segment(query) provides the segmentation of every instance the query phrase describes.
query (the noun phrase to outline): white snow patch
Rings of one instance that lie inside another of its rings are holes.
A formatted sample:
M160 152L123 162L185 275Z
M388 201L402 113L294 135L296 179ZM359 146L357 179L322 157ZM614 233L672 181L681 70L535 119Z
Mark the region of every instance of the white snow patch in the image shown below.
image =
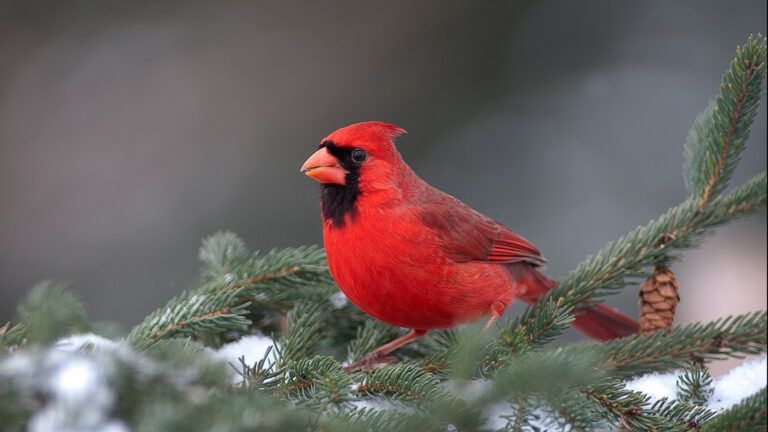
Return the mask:
M742 365L733 369L716 381L714 394L708 402L708 407L713 410L720 411L727 409L737 404L743 399L752 395L766 387L768 379L768 360L764 358L763 359L744 362Z
M490 383L484 379L476 379L469 381L454 381L454 385L449 388L456 396L468 402L471 402L477 399L484 394L486 390L490 387Z
M87 334L74 335L60 339L52 347L57 350L71 353L83 350L93 350L114 351L126 348L119 343L91 333L85 333Z
M747 361L713 382L714 393L706 405L710 410L723 411L737 404L743 399L752 395L766 387L768 379L766 368L768 364L766 358L758 360ZM642 376L625 383L629 389L647 394L653 402L665 397L672 399L676 398L677 389L676 385L680 372L673 372L664 374L654 373Z
M332 305L335 309L340 309L347 305L348 304L348 300L346 296L340 291L338 291L330 296L330 301Z
M216 356L239 366L239 358L244 357L245 364L252 365L262 359L270 346L274 349L276 342L267 336L261 335L253 335L249 336L245 336L238 340L225 345L219 348L216 352ZM271 354L270 358L274 358Z
M42 392L50 397L49 401L31 417L28 430L36 432L59 431L100 431L107 426L114 431L121 423L108 418L115 400L115 396L106 377L112 372L110 366L83 353L58 351L51 350L43 361L42 373L45 375L40 383Z
M23 352L15 352L2 360L0 363L0 376L5 376L18 378L25 377L28 375L32 375L33 371L31 364L33 360L30 354Z
M208 300L209 296L205 295L193 295L188 301L189 304L188 309L192 310L196 310L202 305L204 301Z
M51 378L51 386L53 393L59 397L80 401L84 401L90 394L90 390L98 386L101 378L96 370L92 361L84 359L73 359L55 372Z
M349 402L352 406L358 409L367 409L379 411L382 410L395 410L399 412L409 412L409 409L405 405L397 403L391 400L383 398L373 398L369 399L361 399Z
M626 387L630 390L641 392L651 397L654 402L662 398L675 399L677 390L676 385L679 373L668 373L664 374L656 373L651 373L626 382Z
M252 366L259 361L263 359L268 349L272 346L272 350L266 361L265 368L276 362L276 358L275 347L279 346L274 340L266 336L260 334L258 335L245 336L238 340L222 346L216 351L209 349L215 358L229 362L234 368L231 375L233 384L237 384L243 379L236 371L241 370L240 358L244 356L244 361L247 365Z

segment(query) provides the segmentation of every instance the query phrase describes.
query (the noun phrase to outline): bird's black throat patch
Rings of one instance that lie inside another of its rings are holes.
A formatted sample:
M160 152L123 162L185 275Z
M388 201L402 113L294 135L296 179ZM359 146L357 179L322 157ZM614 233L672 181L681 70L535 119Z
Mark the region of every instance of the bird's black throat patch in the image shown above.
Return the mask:
M333 226L337 228L343 227L345 223L345 216L349 215L353 219L355 215L355 204L361 193L359 186L359 176L360 164L353 162L351 154L355 149L351 147L341 147L330 141L324 141L319 148L325 147L329 153L338 159L340 164L346 170L345 181L346 185L332 184L321 184L321 201L322 215L324 219L332 221Z

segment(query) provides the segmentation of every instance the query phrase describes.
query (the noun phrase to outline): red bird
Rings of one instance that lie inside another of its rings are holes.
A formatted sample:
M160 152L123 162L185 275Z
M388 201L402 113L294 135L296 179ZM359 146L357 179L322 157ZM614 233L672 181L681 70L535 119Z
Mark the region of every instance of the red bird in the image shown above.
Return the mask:
M302 172L320 182L324 243L331 274L349 300L369 315L392 325L412 329L409 333L373 351L363 362L375 362L394 350L434 329L448 328L487 316L487 330L517 298L532 304L556 284L540 272L546 261L538 249L522 237L451 196L429 185L410 169L393 144L393 139L405 132L401 127L380 122L365 122L351 125L335 131L322 141L318 150L300 167ZM580 312L572 326L587 335L602 341L637 333L638 323L605 305L600 304Z

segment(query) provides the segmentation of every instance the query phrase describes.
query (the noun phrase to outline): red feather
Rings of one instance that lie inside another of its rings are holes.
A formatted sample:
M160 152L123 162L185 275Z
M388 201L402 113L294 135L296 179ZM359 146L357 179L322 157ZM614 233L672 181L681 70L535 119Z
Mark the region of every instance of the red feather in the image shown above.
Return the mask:
M490 261L502 264L508 264L520 262L528 262L538 267L545 266L547 262L538 249L523 237L514 233L502 225L476 211L457 199L433 188L426 190L426 201L421 205L424 209L420 216L425 224L435 230L437 235L445 242L444 249L455 262L476 261Z

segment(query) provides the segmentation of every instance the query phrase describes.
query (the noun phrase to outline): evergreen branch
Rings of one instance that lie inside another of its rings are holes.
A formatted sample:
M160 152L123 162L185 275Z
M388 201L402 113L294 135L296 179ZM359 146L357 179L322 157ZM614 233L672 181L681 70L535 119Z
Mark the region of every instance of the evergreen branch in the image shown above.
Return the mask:
M478 430L482 423L480 409L456 397L449 391L432 375L413 365L401 363L369 371L357 388L357 392L364 396L383 396L394 400L413 403L420 410L428 414L430 419L439 424L450 424L456 430Z
M511 398L534 395L549 397L556 396L566 390L585 386L600 380L605 376L604 372L597 368L599 359L593 350L577 347L569 350L562 349L543 351L533 351L515 356L490 376L492 384L476 402L482 407Z
M567 424L572 429L596 427L600 417L624 430L683 431L693 430L695 425L701 425L713 415L712 411L684 402L668 402L652 405L644 394L626 389L624 382L604 373L614 373L610 358L602 357L597 349L600 344L577 344L563 349L517 355L493 377L491 388L478 398L477 407L484 407L497 402L499 396L510 398L515 403L535 397L538 402L532 406L527 403L524 413L533 410L543 410L559 420L560 425ZM527 419L510 417L510 426L524 424ZM586 404L581 398L591 401L594 405ZM574 391L582 396L574 396Z
M231 328L239 329L246 326L251 322L243 317L247 312L245 308L247 304L235 308L225 307L221 309L210 312L196 314L187 319L169 324L165 327L158 330L152 336L156 339L160 339L182 333L193 333L211 327L221 331Z
M243 280L235 284L227 286L215 292L214 294L219 294L240 289L241 288L254 285L265 282L271 281L277 277L292 275L299 272L302 268L299 266L291 266L293 267L283 268L267 273L254 276Z
M214 279L230 273L247 260L249 256L249 252L244 242L234 233L230 231L219 231L208 237L203 240L198 254L198 258L201 264L200 272L203 278L208 279Z
M699 209L696 202L689 199L680 205L671 209L645 226L637 228L614 242L610 242L594 256L590 256L560 282L559 286L549 291L547 296L525 312L521 320L512 322L508 327L524 325L533 326L532 322L540 313L550 317L560 315L565 311L569 313L578 308L588 306L593 299L611 294L623 288L631 281L647 276L646 268L655 264L662 259L676 259L680 256L675 252L697 247L706 235L710 234L713 228L755 212L766 203L766 173L761 173L724 196L716 198L703 211ZM545 311L553 306L547 298L557 299L556 311ZM522 331L506 327L501 334L512 334ZM557 335L558 330L556 326L546 333L549 338Z
M7 431L18 431L27 430L26 425L35 408L35 402L32 397L23 394L23 390L18 389L14 386L11 378L0 376L0 422Z
M685 367L695 357L704 360L721 359L727 357L738 357L742 354L757 354L766 352L768 316L766 311L762 310L742 315L721 319L705 324L699 323L676 327L667 333L661 331L647 335L636 335L602 344L602 355L605 367L622 376L626 376ZM600 344L588 343L583 345L599 346Z
M164 306L151 314L129 334L128 339L134 346L145 348L165 338L183 335L201 338L207 335L215 335L230 331L241 332L253 324L245 316L258 305L283 310L291 309L292 303L318 291L318 286L328 286L330 279L325 263L324 252L317 247L304 247L273 250L262 257L257 253L250 257L241 239L229 232L221 232L204 239L199 254L201 262L201 279L196 287L172 299Z
M766 39L762 37L750 37L745 46L739 48L730 69L724 77L721 92L711 107L699 118L690 135L686 147L686 184L691 192L691 197L643 227L639 227L614 242L610 242L594 256L590 256L560 282L558 286L547 294L548 298L564 299L556 308L572 313L575 309L587 306L594 299L617 292L635 279L647 276L646 269L662 260L679 258L679 252L698 246L711 230L734 219L754 212L766 203L766 176L763 172L724 197L717 196L727 184L737 163L749 134L749 128L756 114L766 70ZM542 299L536 306L528 309L521 320L509 324L501 335L519 334L524 330L512 328L516 326L530 326L539 314L553 316L549 303ZM552 326L546 337L554 337L562 331L558 326ZM525 348L519 337L510 348L514 351Z
M752 214L762 207L766 205L767 197L768 181L766 175L766 171L755 176L727 195L718 197L711 203L711 207L716 209L711 216L712 220L710 223L714 226L726 223L733 219L743 217Z
M431 331L422 341L423 346L431 353L423 357L419 362L419 367L425 372L442 375L448 371L449 365L453 360L457 348L463 344L462 336L456 327L447 329Z
M157 310L148 316L143 323L133 329L127 339L133 346L146 349L162 339L180 335L198 337L228 331L241 331L249 326L250 322L245 316L247 312L247 304L240 303L237 292L216 296L205 294L205 290L186 291L178 296L171 299L164 307Z
M698 206L702 211L710 201L726 187L738 162L750 133L750 127L756 115L762 92L761 90L766 71L766 39L761 36L754 37L750 36L745 45L737 47L736 55L722 80L719 93L711 104L698 118L690 132L685 147L684 180L693 198L698 200Z
M344 412L334 412L322 420L322 427L318 430L338 432L411 432L415 431L426 432L440 432L445 431L445 425L439 422L422 412L408 412L400 410L382 410L370 408L361 408Z
M514 413L500 416L507 421L504 430L508 432L523 432L525 427L530 427L528 420L530 413L530 409L528 401L523 397L519 396L515 398L512 406Z
M747 432L765 431L768 426L768 411L766 407L768 404L768 390L764 389L757 393L743 400L738 404L717 416L712 420L703 425L702 431L707 432L734 431Z
M301 407L297 407L255 391L224 393L215 393L195 398L185 395L174 395L176 399L169 395L155 399L141 406L132 430L139 432L161 431L168 432L211 431L244 431L277 432L311 430L308 420L310 414Z
M528 308L524 313L502 328L497 339L491 346L489 360L496 361L505 356L518 353L523 353L547 344L569 327L574 319L568 308L563 307L564 299L547 298L536 308Z
M694 361L689 368L686 368L678 378L676 385L677 389L677 400L683 401L695 405L702 406L707 402L714 392L713 384L713 380L707 369L702 366L699 361Z
M9 344L30 343L48 344L76 332L84 332L90 330L90 326L86 317L85 307L77 297L67 290L67 284L50 280L46 280L35 285L26 297L18 307L18 314L21 320L20 324L8 330L7 335ZM5 346L5 342L0 342L1 346Z
M546 427L551 427L556 430L581 431L586 431L605 430L608 426L605 420L595 413L596 407L594 401L583 392L576 389L567 389L563 391L543 398L537 409L544 415L533 415L534 418ZM551 420L549 421L542 421L541 416Z
M642 427L646 429L650 426L658 426L658 419L644 416L642 407L648 403L648 397L640 393L626 389L623 382L616 380L598 383L583 391L584 395L592 400L600 408L599 412L608 420L614 424L620 425L624 430L631 430L631 427Z
M288 327L287 335L280 344L279 351L278 365L284 365L291 361L297 361L311 354L313 349L320 344L327 329L326 323L330 314L330 308L328 304L320 301L308 301L299 303L289 312L287 317Z
M353 385L350 375L343 371L341 366L334 358L317 356L309 359L304 359L291 363L287 368L286 380L280 387L280 392L292 399L307 405L313 405L324 410L329 405L339 405L357 398L352 389Z
M724 197L716 199L704 210L699 209L696 202L689 200L669 210L663 215L645 226L637 228L615 242L611 242L595 255L587 258L554 289L550 291L549 296L566 298L566 302L575 307L593 297L605 296L623 288L627 284L627 279L647 276L646 268L657 263L661 258L680 258L674 252L690 249L698 246L706 235L710 234L712 229L736 218L751 214L766 203L766 173L761 173Z
M661 399L653 404L650 410L660 417L665 418L678 424L676 429L683 431L696 431L700 430L701 425L713 418L716 413L704 407L680 401L670 401L666 399ZM661 429L664 430L675 430L673 429Z
M668 431L672 432L698 430L700 425L712 418L715 413L704 408L683 402L671 401L664 399L658 401L648 408L649 398L641 393L626 389L624 382L613 380L590 386L584 390L584 394L598 405L603 416L622 430L631 431Z
M431 375L414 366L407 364L399 364L372 370L367 374L357 389L361 395L379 395L391 397L397 399L407 399L422 404L427 404L437 399L448 397L444 390L439 386L439 382Z
M245 356L238 357L238 366L229 363L232 368L241 378L240 386L242 390L257 389L265 389L273 387L277 384L282 375L282 371L276 370L274 362L269 358L272 352L273 346L269 346L261 358L252 365L246 363Z
M0 328L0 353L7 351L11 351L20 347L25 343L26 335L26 329L23 323L18 323L14 325L9 321Z
M348 346L348 353L347 360L351 365L379 346L397 337L398 333L398 329L381 321L375 320L366 320L362 327L357 327L356 336L354 340L352 340Z

